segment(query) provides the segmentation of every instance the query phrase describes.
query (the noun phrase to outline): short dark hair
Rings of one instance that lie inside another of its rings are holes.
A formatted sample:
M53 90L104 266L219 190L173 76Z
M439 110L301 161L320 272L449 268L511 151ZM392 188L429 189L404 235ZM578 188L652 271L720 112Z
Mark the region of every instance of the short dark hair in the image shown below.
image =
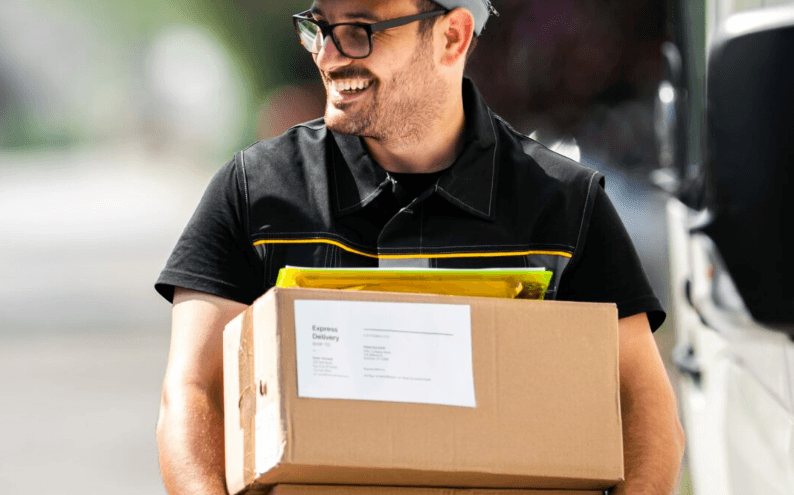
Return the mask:
M437 10L446 10L446 8L432 0L413 0L420 13L436 11ZM419 21L418 31L420 36L426 39L431 31L438 17L432 17L427 19L423 19ZM467 60L477 43L477 37L474 35L466 54Z
M444 7L432 0L413 0L418 9L419 13L430 12L440 10L446 10ZM437 16L420 20L418 26L418 33L424 38L426 38L437 20Z

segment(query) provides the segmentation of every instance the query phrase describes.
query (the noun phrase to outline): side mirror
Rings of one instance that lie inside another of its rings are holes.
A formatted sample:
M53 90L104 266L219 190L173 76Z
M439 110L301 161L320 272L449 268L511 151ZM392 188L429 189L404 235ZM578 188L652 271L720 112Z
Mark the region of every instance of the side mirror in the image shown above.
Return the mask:
M794 322L794 257L794 238L790 231L794 223L794 206L791 189L794 182L794 5L738 13L728 18L714 39L707 61L706 150L707 204L712 213L712 222L701 230L715 242L742 297L754 318L767 324Z
M662 46L663 76L658 87L654 107L654 128L657 146L659 168L653 171L651 175L652 182L670 194L677 195L685 176L686 128L686 108L687 94L683 82L683 66L681 54L677 46L670 42L664 42Z

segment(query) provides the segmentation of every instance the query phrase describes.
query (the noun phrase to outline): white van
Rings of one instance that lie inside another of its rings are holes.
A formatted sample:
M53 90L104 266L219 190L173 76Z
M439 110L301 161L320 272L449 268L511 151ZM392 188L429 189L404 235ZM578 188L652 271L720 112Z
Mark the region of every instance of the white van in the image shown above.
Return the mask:
M671 283L670 319L677 339L673 359L681 375L679 397L687 439L687 460L694 495L794 495L794 2L754 2L753 8L741 11L729 2L708 1L704 87L701 75L693 74L686 55L695 51L682 45L678 61L675 46L668 46L669 78L660 85L657 129L661 151L668 165L657 174L672 194L667 206L670 251ZM686 163L686 147L699 147L701 163ZM705 93L703 127L699 126L697 95Z

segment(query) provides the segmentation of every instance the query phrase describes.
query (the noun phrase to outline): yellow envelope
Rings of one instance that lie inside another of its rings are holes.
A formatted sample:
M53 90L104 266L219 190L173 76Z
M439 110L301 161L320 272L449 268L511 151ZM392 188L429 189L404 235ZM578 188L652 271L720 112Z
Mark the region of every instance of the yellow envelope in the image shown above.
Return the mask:
M535 299L543 299L552 275L551 271L536 268L518 269L483 269L479 270L459 269L414 269L410 268L398 269L364 268L306 268L289 266L281 269L276 283L276 287L294 287L424 293L469 296Z

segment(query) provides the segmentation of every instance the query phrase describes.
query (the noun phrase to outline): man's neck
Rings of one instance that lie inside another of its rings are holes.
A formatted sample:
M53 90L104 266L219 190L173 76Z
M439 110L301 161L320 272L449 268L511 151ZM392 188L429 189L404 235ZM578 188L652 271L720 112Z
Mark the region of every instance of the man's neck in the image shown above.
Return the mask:
M406 141L390 140L382 140L365 137L364 140L373 158L385 170L398 173L430 173L442 170L452 165L463 147L464 141L465 119L462 101L462 97L458 96L454 104L450 106L448 111L433 122L428 124L426 132L417 140Z

